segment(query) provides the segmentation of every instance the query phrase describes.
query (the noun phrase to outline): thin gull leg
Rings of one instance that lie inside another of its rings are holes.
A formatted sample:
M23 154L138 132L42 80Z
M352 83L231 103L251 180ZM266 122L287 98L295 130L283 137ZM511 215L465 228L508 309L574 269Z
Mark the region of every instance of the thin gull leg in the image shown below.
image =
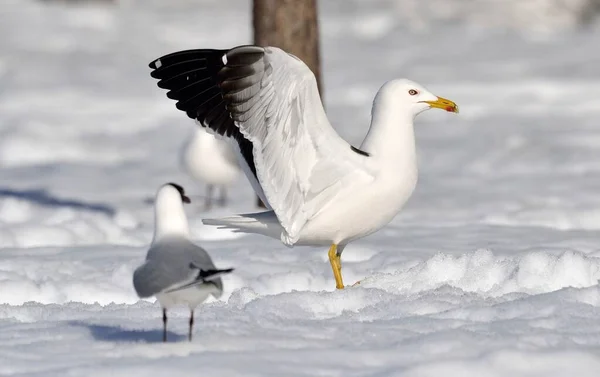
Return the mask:
M192 310L190 311L189 328L189 332L188 337L190 342L192 341L192 337L194 321L194 311Z
M336 283L336 289L343 289L344 287L341 271L341 260L340 256L337 252L337 244L332 244L329 250L328 255Z
M205 210L209 210L212 206L212 203L213 185L207 185L206 188L206 193L205 206Z
M167 340L167 312L165 308L163 308L163 342L166 342Z

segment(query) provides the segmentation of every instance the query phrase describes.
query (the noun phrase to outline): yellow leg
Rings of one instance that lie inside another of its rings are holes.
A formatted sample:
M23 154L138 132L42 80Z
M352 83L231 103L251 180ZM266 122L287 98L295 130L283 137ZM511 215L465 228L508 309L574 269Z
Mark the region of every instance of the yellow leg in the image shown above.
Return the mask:
M337 244L332 244L329 250L328 255L329 259L332 269L336 282L336 289L343 289L344 287L341 271L341 260L340 255L337 254Z

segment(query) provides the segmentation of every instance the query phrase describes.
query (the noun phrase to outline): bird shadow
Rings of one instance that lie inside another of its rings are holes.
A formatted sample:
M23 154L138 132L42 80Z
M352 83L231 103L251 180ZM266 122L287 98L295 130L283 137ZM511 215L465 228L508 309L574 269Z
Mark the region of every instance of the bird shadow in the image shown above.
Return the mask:
M119 326L105 325L87 323L79 321L73 321L69 323L72 326L82 327L87 328L94 339L100 341L122 343L163 343L163 333L162 329L144 330L131 330L125 329ZM177 342L187 340L187 337L167 330L167 342Z
M53 196L44 189L16 190L9 188L0 188L0 197L7 197L25 200L35 203L39 205L57 207L65 207L102 213L108 216L115 216L116 210L112 207L102 203L87 202L73 199L66 199Z

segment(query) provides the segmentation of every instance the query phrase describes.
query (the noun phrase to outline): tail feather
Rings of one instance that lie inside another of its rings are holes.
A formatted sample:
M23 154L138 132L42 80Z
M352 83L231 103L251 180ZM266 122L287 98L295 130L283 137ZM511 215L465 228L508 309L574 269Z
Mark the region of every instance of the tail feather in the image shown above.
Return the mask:
M223 269L215 269L203 270L191 263L189 267L198 269L199 271L198 275L196 279L188 283L166 290L165 293L169 293L179 291L195 286L197 286L208 283L216 279L225 274L231 273L234 269L233 268ZM219 280L219 284L221 284Z
M235 232L261 234L272 238L279 239L283 229L276 216L274 211L267 211L263 212L238 215L215 219L202 219L203 224L208 225L216 226L220 229L230 229Z

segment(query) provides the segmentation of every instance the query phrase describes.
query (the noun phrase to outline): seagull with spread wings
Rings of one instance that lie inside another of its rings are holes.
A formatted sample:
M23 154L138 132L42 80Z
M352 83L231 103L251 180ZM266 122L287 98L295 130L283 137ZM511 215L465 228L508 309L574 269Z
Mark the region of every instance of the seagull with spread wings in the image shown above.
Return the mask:
M258 195L268 207L268 211L207 220L203 223L232 229L241 232L262 234L280 240L286 245L329 246L329 258L337 288L344 288L341 270L341 254L348 243L376 232L392 220L397 215L411 195L417 182L417 162L413 123L415 116L431 107L457 113L459 107L453 102L434 95L417 83L404 79L391 80L383 85L374 99L371 125L365 138L359 148L352 146L338 135L327 119L318 91L314 75L300 59L276 47L240 46L228 50L206 49L180 51L162 57L150 63L151 75L158 80L158 87L169 90L166 95L177 102L176 107L203 126L233 141L244 171Z

